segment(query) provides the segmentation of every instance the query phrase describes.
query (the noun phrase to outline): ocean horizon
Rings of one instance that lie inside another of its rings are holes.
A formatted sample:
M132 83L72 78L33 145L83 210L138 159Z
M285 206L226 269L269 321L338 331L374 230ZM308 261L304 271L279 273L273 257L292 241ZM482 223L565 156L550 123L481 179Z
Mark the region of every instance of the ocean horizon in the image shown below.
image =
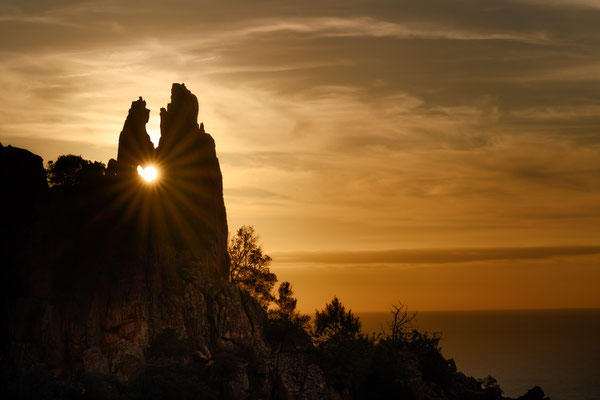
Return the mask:
M412 325L419 330L439 333L442 338L440 343L444 357L454 359L458 370L470 376L481 378L491 375L496 379L506 396L518 397L535 385L540 386L551 400L589 400L600 399L600 342L597 337L600 327L600 309L560 309L554 310L428 311L419 311ZM364 333L380 333L391 316L390 312L358 312Z

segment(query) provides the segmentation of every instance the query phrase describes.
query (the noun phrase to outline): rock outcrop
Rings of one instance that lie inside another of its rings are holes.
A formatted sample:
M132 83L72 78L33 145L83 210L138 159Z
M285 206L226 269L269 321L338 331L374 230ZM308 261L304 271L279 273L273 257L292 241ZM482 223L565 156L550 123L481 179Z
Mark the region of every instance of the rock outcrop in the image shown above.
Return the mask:
M228 232L226 214L223 198L222 177L213 139L204 129L204 124L198 125L198 99L184 85L175 83L171 91L171 103L160 111L161 121L161 138L158 146L155 150L145 128L150 113L143 98L133 102L119 139L118 159L109 162L107 175L119 178L122 184L124 201L133 201L139 192L128 190L132 180L138 180L135 171L137 167L156 166L160 177L156 191L144 194L148 213L139 217L148 224L155 241L170 245L197 258L213 258L207 265L208 271L212 276L226 277L228 272L228 256L226 250Z
M149 120L150 110L146 108L146 102L140 97L137 101L133 101L119 138L118 155L117 160L122 167L134 170L139 165L145 165L153 161L154 155L154 147L146 130L146 125Z
M20 262L18 255L14 249L19 247L21 243L29 241L36 235L26 229L40 218L40 205L47 194L48 186L46 180L46 174L43 167L42 158L26 150L10 146L4 147L0 142L0 183L3 187L0 197L0 208L1 212L0 221L0 289L3 293L0 297L0 339L3 344L9 342L9 307L13 299L17 297L22 290L19 281L18 271Z
M198 125L198 99L182 84L173 84L171 92L171 103L160 111L161 121L161 137L156 152L156 162L160 169L162 178L169 191L173 192L173 208L178 209L182 220L186 221L187 228L183 231L180 222L170 235L183 243L190 241L190 237L194 238L193 249L205 248L212 253L217 261L217 269L215 273L221 276L228 276L228 256L226 251L228 230L223 196L222 177L212 136L204 131L204 124Z
M5 189L0 197L0 208L2 212L1 220L2 228L0 232L0 249L6 250L1 253L5 256L11 254L8 250L15 247L15 241L20 238L20 229L25 226L38 216L40 204L47 191L46 173L43 167L42 158L26 150L10 146L4 147L0 142L0 183Z
M38 218L18 219L8 231L3 224L2 233L6 237L13 231L26 232L13 241L14 247L4 249L14 261L5 269L2 362L3 378L17 381L32 371L43 371L43 376L61 384L63 388L82 384L78 377L90 375L114 377L122 385L136 385L158 369L168 375L173 368L183 368L190 377L185 383L197 382L197 396L209 398L325 398L327 394L322 371L308 360L305 347L282 354L265 338L266 314L256 301L228 282L227 227L220 169L213 138L197 123L198 100L183 84L173 84L171 104L161 111L162 138L157 150L152 147L145 129L149 111L141 98L133 103L120 136L117 160L111 160L105 179L96 186L66 191L58 187L48 191L40 158L24 150L0 148L0 167L5 186L14 204L22 204L24 215L39 209ZM136 165L156 165L161 175L156 183L148 184L134 173ZM176 355L159 350L179 346L185 350Z
M220 168L213 139L198 122L198 99L182 84L173 84L170 104L161 111L161 141L155 150L144 128L150 114L142 98L133 102L119 139L118 159L110 161L105 175L86 184L48 188L41 158L25 150L0 145L0 179L3 185L0 248L2 259L2 287L0 375L0 398L112 398L305 399L350 398L351 379L328 385L322 369L314 362L316 353L307 332L290 323L272 322L257 301L228 281L227 226ZM478 381L456 371L455 365L430 346L421 356L407 348L398 353L374 353L394 367L395 375L378 374L366 377L400 390L401 398L453 400L504 400L497 387L484 388ZM154 165L159 171L158 181L148 184L135 173L137 166ZM389 398L381 384L353 393L360 398ZM544 393L536 387L519 399L543 399ZM363 365L375 370L383 363L364 359ZM423 362L431 364L426 374ZM359 358L370 352L357 352Z

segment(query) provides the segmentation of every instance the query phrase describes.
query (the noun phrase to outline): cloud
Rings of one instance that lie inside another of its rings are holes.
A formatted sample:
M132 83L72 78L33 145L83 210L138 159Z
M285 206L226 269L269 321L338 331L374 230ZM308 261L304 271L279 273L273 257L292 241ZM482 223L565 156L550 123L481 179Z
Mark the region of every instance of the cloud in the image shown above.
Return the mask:
M280 32L290 32L302 34L310 34L323 37L357 37L361 36L379 38L414 39L480 40L503 40L542 44L549 41L546 32L490 32L461 29L430 24L410 24L391 22L370 17L341 18L337 17L321 17L315 18L294 19L274 21L256 21L253 26L239 31L238 34L243 36L259 34L270 34Z
M158 135L158 108L167 105L170 83L184 81L199 98L201 119L216 141L228 200L228 215L242 225L254 218L267 242L277 243L277 249L296 248L299 239L294 231L306 232L305 248L317 248L334 240L353 246L459 246L594 242L600 238L592 225L600 219L598 211L598 90L595 24L572 10L559 10L508 3L492 12L469 0L458 5L441 2L395 6L388 3L334 11L328 7L313 7L301 16L286 4L243 6L234 19L225 17L220 5L165 6L151 1L142 11L132 5L91 1L78 6L5 8L4 18L34 21L27 24L1 23L21 42L4 42L0 49L0 141L28 140L48 158L55 158L60 143L81 145L83 157L105 161L116 155L116 142L131 101L143 95L152 111L149 130ZM81 35L56 23L82 24ZM280 234L283 225L289 225L290 239ZM56 143L43 147L49 137Z
M253 187L238 187L234 188L224 188L224 195L227 197L239 197L248 198L271 199L279 200L282 199L288 199L288 197L277 193L259 188Z
M5 22L11 22L33 24L42 24L63 26L68 27L75 28L79 28L82 26L53 16L34 16L19 14L13 14L11 15L0 15L0 23Z
M10 22L11 23L36 24L47 25L53 25L65 27L76 28L84 27L82 25L69 20L71 19L60 13L55 10L43 12L27 12L16 6L11 6L6 4L4 5L0 5L0 23Z
M0 135L0 141L4 145L10 145L17 147L24 148L38 155L43 155L44 163L51 160L56 160L60 155L69 154L82 155L89 158L89 154L101 155L95 159L104 161L114 156L114 146L111 144L107 145L97 144L93 144L86 141L68 140L62 140L45 137L35 138L37 137L15 137Z
M576 8L596 10L600 10L600 0L518 0L519 2L538 5L546 7L551 6L555 6L567 8Z
M363 251L335 251L280 253L273 253L272 256L276 263L344 264L437 264L482 261L500 261L546 259L555 257L600 254L600 246L558 246L554 247L495 248L447 249L410 249Z

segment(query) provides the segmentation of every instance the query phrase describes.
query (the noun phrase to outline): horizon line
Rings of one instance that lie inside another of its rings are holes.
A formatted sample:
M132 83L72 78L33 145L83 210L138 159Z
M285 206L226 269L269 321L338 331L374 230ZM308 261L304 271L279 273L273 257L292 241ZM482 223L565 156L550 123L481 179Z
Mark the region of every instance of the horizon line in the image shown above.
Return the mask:
M489 312L530 311L600 311L600 306L593 306L591 307L576 307L554 308L502 308L496 309L492 308L488 309L453 309L445 310L441 309L431 310L418 310L412 311L408 310L409 313L426 313L433 312L440 313L469 312ZM350 310L355 314L364 314L387 313L391 312L390 310L382 311L358 311Z

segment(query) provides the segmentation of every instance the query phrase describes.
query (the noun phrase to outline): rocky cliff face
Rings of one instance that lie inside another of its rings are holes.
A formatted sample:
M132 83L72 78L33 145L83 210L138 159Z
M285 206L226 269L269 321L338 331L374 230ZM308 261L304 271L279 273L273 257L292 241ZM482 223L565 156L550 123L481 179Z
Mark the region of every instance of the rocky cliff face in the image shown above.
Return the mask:
M4 188L0 197L0 208L1 212L0 221L0 280L2 287L0 318L0 339L4 345L9 341L9 305L22 291L18 272L19 268L19 261L18 254L14 250L24 241L29 240L30 234L27 229L34 221L40 217L40 204L47 194L48 187L46 181L46 176L41 157L26 150L0 144L0 183Z
M161 121L161 138L158 148L154 149L144 126L149 118L149 112L142 98L133 102L119 139L118 159L109 161L109 175L118 178L121 184L123 201L134 202L140 194L139 190L128 190L132 181L138 181L136 167L156 166L160 175L155 190L143 192L143 202L148 209L145 215L139 215L140 221L148 226L154 237L198 258L213 258L206 265L207 271L214 276L225 277L228 272L228 261L226 249L228 232L226 214L223 198L222 177L213 139L204 129L203 124L198 125L198 99L182 84L173 84L171 92L171 103L160 111Z
M228 282L227 225L220 170L213 139L198 122L198 99L182 84L173 84L169 107L161 110L161 141L155 150L144 128L150 114L142 98L133 102L120 136L117 160L110 160L106 174L93 182L82 182L74 186L48 188L41 158L25 150L0 145L0 167L2 223L0 227L1 282L2 304L1 313L0 398L137 398L302 399L351 398L352 379L327 385L322 370L313 362L315 355L309 336L302 329L268 320L265 312L254 299ZM372 348L375 354L358 350L352 360L382 373L367 378L382 384L367 386L368 392L354 391L357 398L388 398L385 387L401 390L401 398L453 400L504 400L496 388L486 389L476 380L463 375L435 349L421 347L418 352L407 347L398 352L381 352L384 347ZM147 185L136 173L137 166L155 165L160 179ZM518 399L539 400L545 396L539 387Z
M124 168L134 169L140 164L144 165L148 163L153 159L154 147L146 130L146 125L149 119L150 110L146 108L146 102L140 97L138 100L133 102L127 117L122 131L119 137L118 155L117 160Z
M149 114L142 99L133 102L120 136L117 160L111 160L105 179L96 186L66 190L55 188L48 191L40 158L23 150L0 148L0 170L10 198L9 206L21 205L23 217L2 228L3 237L15 235L11 248L5 246L2 252L10 254L10 263L4 265L3 342L2 362L5 380L42 368L46 376L66 384L85 374L116 377L119 382L135 382L161 363L161 368L185 368L195 375L185 382L196 382L206 398L325 398L327 393L321 371L306 361L307 340L284 350L265 339L266 314L256 302L227 281L227 224L222 192L221 174L213 138L197 123L198 100L184 85L173 84L171 104L161 111L161 142L154 150L144 128ZM146 184L134 172L136 167L153 164L159 169L160 179L154 184Z

